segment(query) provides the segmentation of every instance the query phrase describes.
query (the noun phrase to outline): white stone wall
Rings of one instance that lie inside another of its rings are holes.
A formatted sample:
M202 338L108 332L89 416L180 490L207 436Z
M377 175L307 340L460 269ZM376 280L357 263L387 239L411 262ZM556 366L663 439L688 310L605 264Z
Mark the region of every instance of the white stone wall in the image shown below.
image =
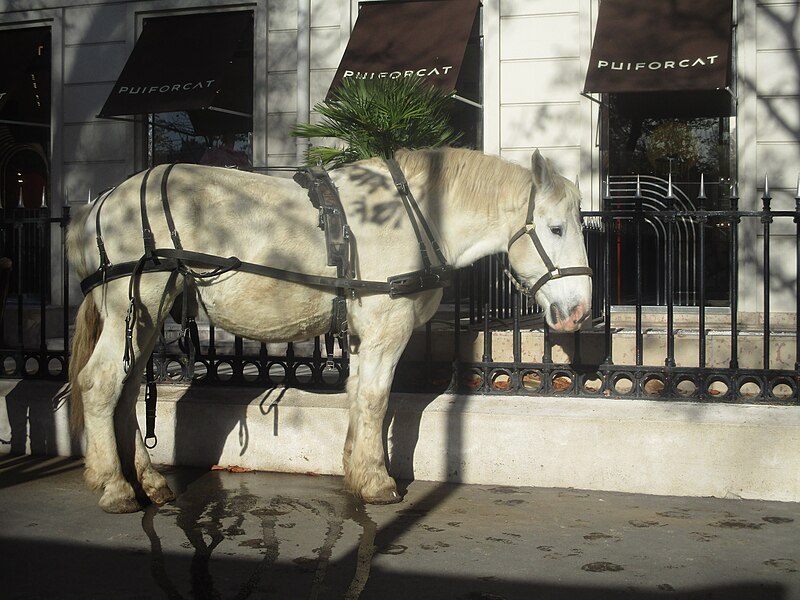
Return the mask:
M64 66L62 120L64 180L61 187L71 202L85 201L91 189L95 193L119 182L136 169L133 143L134 127L132 123L96 118L127 59L135 41L135 33L131 31L127 4L109 4L69 8L64 11L64 44L62 49L53 48L53 60L61 50Z
M785 0L739 0L738 4L737 51L737 88L739 104L737 119L738 168L741 209L760 209L765 178L768 174L773 210L792 210L800 168L800 119L797 112L800 99L800 2ZM794 312L796 299L795 225L784 219L775 224L771 238L770 264L772 272L770 280L771 310ZM745 246L741 248L740 305L744 311L760 312L764 310L763 292L759 272L764 262L763 237L759 236L756 246ZM752 223L746 226L754 236L760 229L760 224Z
M596 105L580 95L591 48L598 0L483 0L484 65L484 150L526 165L533 150L539 147L566 177L579 179L586 209L598 208L600 192ZM90 189L96 192L113 184L143 166L143 142L132 123L95 119L132 49L145 15L205 10L211 7L244 6L231 0L133 0L129 1L53 0L6 0L0 7L0 26L35 22L51 26L53 34L53 154L52 177L54 205L66 196L71 203L84 201ZM800 161L800 3L789 0L736 0L735 11L738 25L736 49L738 114L736 121L739 185L743 208L757 208L765 174L769 172L774 209L793 208ZM297 141L288 134L301 112L323 99L345 47L358 10L358 0L256 0L250 4L255 15L254 165L297 165ZM794 311L794 227L781 223L775 230L785 235L773 238L773 309ZM760 244L742 246L742 310L763 310L762 292L753 283L764 258ZM298 7L307 1L309 30L307 53L298 45ZM298 64L308 65L308 76L298 78ZM299 118L315 118L313 110Z
M501 0L499 4L499 147L501 156L526 165L534 148L539 148L566 177L582 180L584 189L590 189L591 170L591 103L580 95L588 56L581 56L588 46L581 41L585 37L591 37L580 12L589 6L580 0ZM486 70L493 69L495 65L486 64Z
M302 114L298 120L298 94L306 94L305 102L311 107L323 100L337 68L350 32L350 6L348 0L309 0L310 16L309 54L307 59L310 71L308 90L298 89L298 61L303 59L298 54L298 0L278 0L269 2L267 78L268 112L267 132L268 140L268 164L273 165L297 165L297 141L289 135L292 126L298 121L306 120Z

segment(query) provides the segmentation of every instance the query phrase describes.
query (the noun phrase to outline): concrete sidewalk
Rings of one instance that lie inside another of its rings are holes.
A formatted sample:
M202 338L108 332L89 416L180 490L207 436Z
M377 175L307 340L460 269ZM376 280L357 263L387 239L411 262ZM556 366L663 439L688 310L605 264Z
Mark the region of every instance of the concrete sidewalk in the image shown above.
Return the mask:
M602 599L643 600L653 598L800 600L800 505L793 503L651 496L559 489L462 485L415 481L403 485L404 501L399 505L364 508L341 491L341 477L214 471L185 468L164 469L179 499L171 505L129 515L105 515L97 506L98 497L83 485L81 463L71 458L0 457L0 592L5 599L277 598L282 599L457 599L461 600L562 599Z

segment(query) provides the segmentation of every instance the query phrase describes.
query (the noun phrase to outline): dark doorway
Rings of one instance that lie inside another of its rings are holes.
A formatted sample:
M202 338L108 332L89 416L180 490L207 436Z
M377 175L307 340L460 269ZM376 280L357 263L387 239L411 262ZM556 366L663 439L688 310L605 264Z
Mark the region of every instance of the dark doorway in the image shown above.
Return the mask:
M728 228L726 222L710 219L703 226L693 213L701 207L698 200L702 175L705 197L703 207L708 210L724 210L728 208L732 166L730 98L724 90L713 92L635 93L608 94L603 109L603 178L608 184L612 210L634 210L638 179L643 211L657 213L672 208L687 215L677 214L673 231L674 265L667 265L666 222L654 214L642 224L641 259L641 302L646 305L666 305L666 269L673 270L673 302L677 305L696 306L703 285L707 305L725 306L729 305L729 283ZM636 257L634 222L631 218L614 221L611 261L611 299L614 304L629 305L637 302ZM701 270L699 246L702 237L705 251L705 266ZM671 178L673 198L667 198Z

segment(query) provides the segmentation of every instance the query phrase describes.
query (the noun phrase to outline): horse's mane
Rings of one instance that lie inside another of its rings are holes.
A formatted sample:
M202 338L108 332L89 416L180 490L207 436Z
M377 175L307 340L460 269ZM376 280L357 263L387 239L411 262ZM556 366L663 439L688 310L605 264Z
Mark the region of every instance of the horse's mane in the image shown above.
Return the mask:
M424 172L434 179L428 182L442 193L449 192L451 200L470 210L484 209L490 214L505 210L517 210L527 202L532 180L531 170L498 157L467 149L446 147L436 149L400 150L395 157L408 179ZM579 196L563 177L553 173L554 199L566 198L577 207L580 202Z

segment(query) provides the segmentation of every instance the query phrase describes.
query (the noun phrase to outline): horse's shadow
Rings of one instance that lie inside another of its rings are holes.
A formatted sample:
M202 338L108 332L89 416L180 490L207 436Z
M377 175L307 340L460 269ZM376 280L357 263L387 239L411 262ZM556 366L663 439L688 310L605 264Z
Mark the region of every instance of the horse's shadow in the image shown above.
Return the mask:
M163 508L148 507L142 518L142 529L149 539L151 548L151 573L154 583L170 598L262 597L268 590L272 597L358 597L366 584L376 547L377 526L360 502L323 481L294 483L284 475L230 474L224 472L196 473L193 481L175 479L183 470L168 474L180 495L174 504ZM192 550L190 559L175 553L175 528L180 529L185 540L180 546ZM291 531L296 528L304 530L302 539ZM345 550L352 541L357 544L350 552ZM344 548L338 543L345 536Z
M383 425L383 438L386 449L386 460L388 473L396 479L399 494L402 498L406 495L409 484L415 480L414 464L415 460L415 454L420 437L421 422L425 408L437 398L438 394L414 394L413 405L411 405L406 397L391 394L389 405Z
M232 431L239 429L240 456L246 452L249 442L249 431L247 423L247 409L251 404L264 394L263 390L240 387L235 389L236 398L219 398L209 401L209 395L217 396L217 392L206 386L191 384L176 405L174 440L175 438L174 464L189 466L201 466L206 467L218 464L223 455L226 443ZM222 396L227 394L222 390ZM235 393L230 389L228 393Z

